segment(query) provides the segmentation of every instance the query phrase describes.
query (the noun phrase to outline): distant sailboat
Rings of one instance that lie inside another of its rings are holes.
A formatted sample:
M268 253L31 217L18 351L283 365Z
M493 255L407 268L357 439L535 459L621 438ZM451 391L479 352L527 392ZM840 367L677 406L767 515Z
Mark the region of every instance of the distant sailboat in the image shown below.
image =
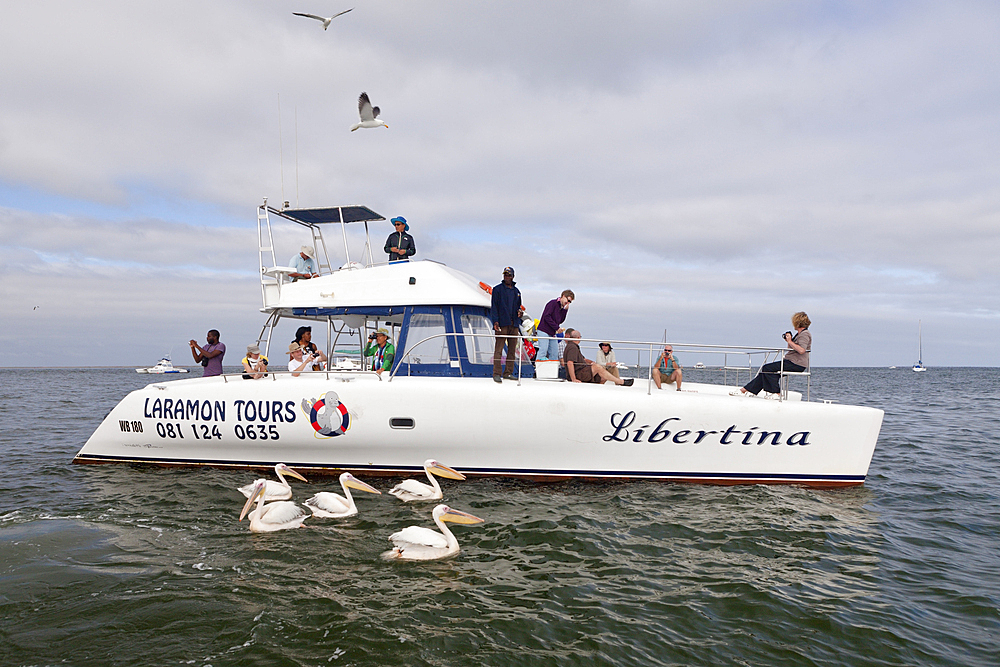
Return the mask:
M924 372L928 369L922 364L922 325L920 320L918 320L918 360L912 367L913 372Z

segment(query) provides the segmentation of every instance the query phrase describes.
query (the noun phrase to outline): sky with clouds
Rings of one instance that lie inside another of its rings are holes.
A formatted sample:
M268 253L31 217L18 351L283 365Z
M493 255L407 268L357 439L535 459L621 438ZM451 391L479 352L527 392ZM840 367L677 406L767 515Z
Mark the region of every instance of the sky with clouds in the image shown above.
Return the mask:
M170 350L176 363L189 361L186 341L216 327L235 351L257 338L261 325L255 210L264 197L305 207L361 203L388 217L406 215L422 258L436 259L492 284L512 264L531 314L567 287L577 292L567 323L590 337L660 340L778 346L793 311L810 313L816 366L907 365L916 360L917 324L921 319L927 365L1000 366L1000 6L994 2L619 1L615 2L333 2L329 0L176 2L35 0L10 4L0 25L0 299L0 366L150 365ZM390 126L349 132L363 89ZM327 30L292 11L329 15L354 5ZM286 229L275 242L289 258L304 239ZM373 232L378 247L391 229Z

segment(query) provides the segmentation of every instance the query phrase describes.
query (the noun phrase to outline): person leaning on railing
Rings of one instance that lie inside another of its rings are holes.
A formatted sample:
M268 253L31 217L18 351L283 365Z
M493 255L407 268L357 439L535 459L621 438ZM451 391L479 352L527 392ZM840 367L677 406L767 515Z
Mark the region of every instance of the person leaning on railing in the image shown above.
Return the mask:
M250 344L247 348L247 356L242 359L242 363L244 370L243 379L259 379L266 376L268 361L267 357L261 354L259 346Z
M292 342L289 346L289 354L291 358L288 364L288 369L293 377L299 377L301 372L310 370L310 366L314 362L315 358L313 354L305 354L303 348L297 343Z
M811 333L807 330L811 323L806 313L801 311L794 314L791 321L796 333L786 332L782 336L790 350L785 355L784 359L766 364L762 366L758 375L738 391L730 392L734 395L757 395L762 389L769 394L780 394L780 372L803 372L809 369L809 353L811 349Z

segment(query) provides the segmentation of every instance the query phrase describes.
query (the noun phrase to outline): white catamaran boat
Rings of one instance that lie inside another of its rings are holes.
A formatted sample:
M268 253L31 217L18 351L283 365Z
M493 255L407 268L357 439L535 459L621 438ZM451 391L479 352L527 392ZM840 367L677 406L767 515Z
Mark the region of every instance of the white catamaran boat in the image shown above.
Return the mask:
M157 362L157 364L149 368L138 368L134 370L140 374L170 374L189 373L188 369L184 368L177 368L172 365L169 355L166 355Z
M770 400L729 395L734 386L684 382L684 391L657 390L648 371L662 343L612 340L620 358L635 354L639 376L631 387L535 379L531 362L518 351L515 378L498 384L492 378L493 337L487 286L476 278L432 260L375 262L367 223L386 219L363 206L277 210L265 202L257 209L263 307L267 319L257 342L266 348L279 321L286 318L326 325L328 353L353 345L360 351L374 329L387 328L397 348L390 370L376 375L368 358L293 377L274 363L266 378L244 380L241 374L157 382L129 394L112 410L73 460L79 463L129 462L165 465L267 468L279 461L313 474L401 475L421 470L424 460L436 457L469 476L505 476L546 480L573 478L634 478L724 484L791 483L815 486L850 486L864 483L881 426L883 410L806 400L782 379L782 393ZM276 266L271 218L297 223L311 233L319 264L319 278L290 282L290 267ZM719 355L721 367L753 371L754 358L776 358L784 349L673 344L681 354ZM341 226L346 262L333 270L322 231L334 224ZM346 226L363 224L367 243L362 261L351 261ZM746 360L733 367L734 356Z
M922 363L922 322L918 319L918 360L912 367L912 371L917 372L926 372L927 368Z

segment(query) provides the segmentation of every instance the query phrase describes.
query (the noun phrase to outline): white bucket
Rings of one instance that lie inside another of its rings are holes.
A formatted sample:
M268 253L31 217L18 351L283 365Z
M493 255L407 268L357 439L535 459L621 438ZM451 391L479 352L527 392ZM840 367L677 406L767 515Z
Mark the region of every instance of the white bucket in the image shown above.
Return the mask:
M559 380L558 375L560 366L560 362L557 360L543 360L535 362L535 375L536 379L545 380Z

